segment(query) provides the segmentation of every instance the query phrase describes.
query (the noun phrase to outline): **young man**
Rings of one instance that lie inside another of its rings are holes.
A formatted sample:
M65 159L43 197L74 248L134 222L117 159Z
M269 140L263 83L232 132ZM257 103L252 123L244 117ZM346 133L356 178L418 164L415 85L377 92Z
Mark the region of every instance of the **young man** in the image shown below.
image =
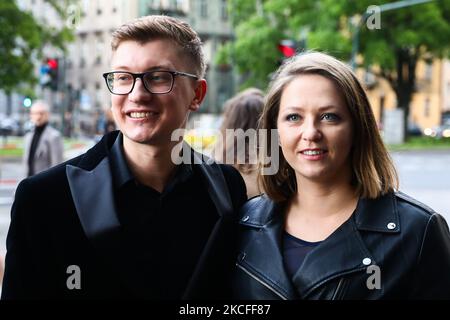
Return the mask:
M86 153L48 171L25 180L19 185L12 211L12 219L8 235L5 276L2 295L3 299L34 298L103 298L204 299L228 298L229 272L233 268L235 233L235 212L246 199L245 185L240 175L230 166L202 163L202 156L185 147L180 139L172 141L171 137L174 130L184 128L190 112L198 110L206 92L205 69L200 40L195 32L185 23L173 18L162 16L148 16L124 25L112 34L112 71L103 74L112 96L112 113L120 131L105 135L99 143ZM189 150L191 163L175 164L171 156Z

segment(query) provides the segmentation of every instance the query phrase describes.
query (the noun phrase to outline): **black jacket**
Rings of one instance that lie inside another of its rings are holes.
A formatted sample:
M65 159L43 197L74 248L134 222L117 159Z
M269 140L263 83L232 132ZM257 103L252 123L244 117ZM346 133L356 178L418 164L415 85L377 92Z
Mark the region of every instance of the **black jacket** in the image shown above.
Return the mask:
M11 222L7 238L6 265L1 299L36 299L55 298L60 299L85 298L146 298L146 290L132 266L139 262L124 246L123 235L114 203L111 172L108 157L109 151L117 136L117 131L107 135L87 153L42 173L24 180L19 184L12 209ZM236 231L236 213L246 199L245 184L237 171L229 166L199 162L192 164L201 176L220 217L211 233L187 287L183 298L190 299L202 298L206 299L227 298L230 292L229 276L234 264ZM81 273L81 290L70 290L67 285L70 275L75 274L73 269L67 269L71 265L79 266ZM200 155L192 151L192 156L199 160Z
M353 215L325 240L308 254L293 279L289 279L284 269L283 260L280 248L283 231L283 209L281 204L276 204L264 196L252 199L241 209L240 222L241 227L239 250L233 280L234 297L238 299L426 299L450 299L450 236L448 226L445 220L431 209L402 193L391 193L374 200L360 199Z

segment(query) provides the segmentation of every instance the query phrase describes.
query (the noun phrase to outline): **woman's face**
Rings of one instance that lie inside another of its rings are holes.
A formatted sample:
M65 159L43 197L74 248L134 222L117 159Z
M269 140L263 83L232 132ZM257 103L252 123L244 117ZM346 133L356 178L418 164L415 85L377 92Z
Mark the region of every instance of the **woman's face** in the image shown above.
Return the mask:
M350 155L353 139L352 119L343 97L333 82L327 78L320 75L310 74L296 76L284 89L281 96L277 124L281 148L286 160L296 173L297 181L300 185L303 179L316 182L327 183L342 179L350 181L351 177Z

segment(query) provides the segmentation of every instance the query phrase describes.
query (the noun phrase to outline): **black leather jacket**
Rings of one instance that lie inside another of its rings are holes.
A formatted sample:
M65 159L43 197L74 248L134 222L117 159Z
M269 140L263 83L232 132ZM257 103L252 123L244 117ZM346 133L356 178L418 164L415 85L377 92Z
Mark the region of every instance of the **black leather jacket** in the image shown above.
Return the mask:
M450 236L448 226L443 217L424 205L402 193L391 193L374 200L360 199L354 214L324 241L310 252L292 279L288 277L284 269L282 253L280 249L283 230L283 204L276 204L264 196L253 198L245 204L241 211L240 222L241 228L239 250L233 280L234 298L242 299L450 299Z

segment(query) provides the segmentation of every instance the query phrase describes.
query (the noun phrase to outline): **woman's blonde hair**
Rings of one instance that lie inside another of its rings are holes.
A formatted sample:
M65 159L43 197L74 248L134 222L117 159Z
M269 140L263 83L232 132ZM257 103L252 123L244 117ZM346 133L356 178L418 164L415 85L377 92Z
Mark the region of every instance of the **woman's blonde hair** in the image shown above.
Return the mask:
M266 137L267 144L262 146L264 153L270 156L271 142L270 129L276 129L280 101L283 90L297 76L305 74L315 74L320 75L334 82L338 90L342 95L351 115L354 131L353 143L351 153L352 182L355 186L359 196L366 198L375 198L398 188L398 178L395 168L379 133L375 118L366 94L361 84L349 66L329 55L322 53L310 51L296 55L285 62L275 74L269 86L260 123L260 129L268 129ZM283 201L288 199L297 192L297 188L295 172L286 161L279 147L279 169L275 175L259 175L260 182L266 194L275 201ZM260 164L260 172L264 166Z

